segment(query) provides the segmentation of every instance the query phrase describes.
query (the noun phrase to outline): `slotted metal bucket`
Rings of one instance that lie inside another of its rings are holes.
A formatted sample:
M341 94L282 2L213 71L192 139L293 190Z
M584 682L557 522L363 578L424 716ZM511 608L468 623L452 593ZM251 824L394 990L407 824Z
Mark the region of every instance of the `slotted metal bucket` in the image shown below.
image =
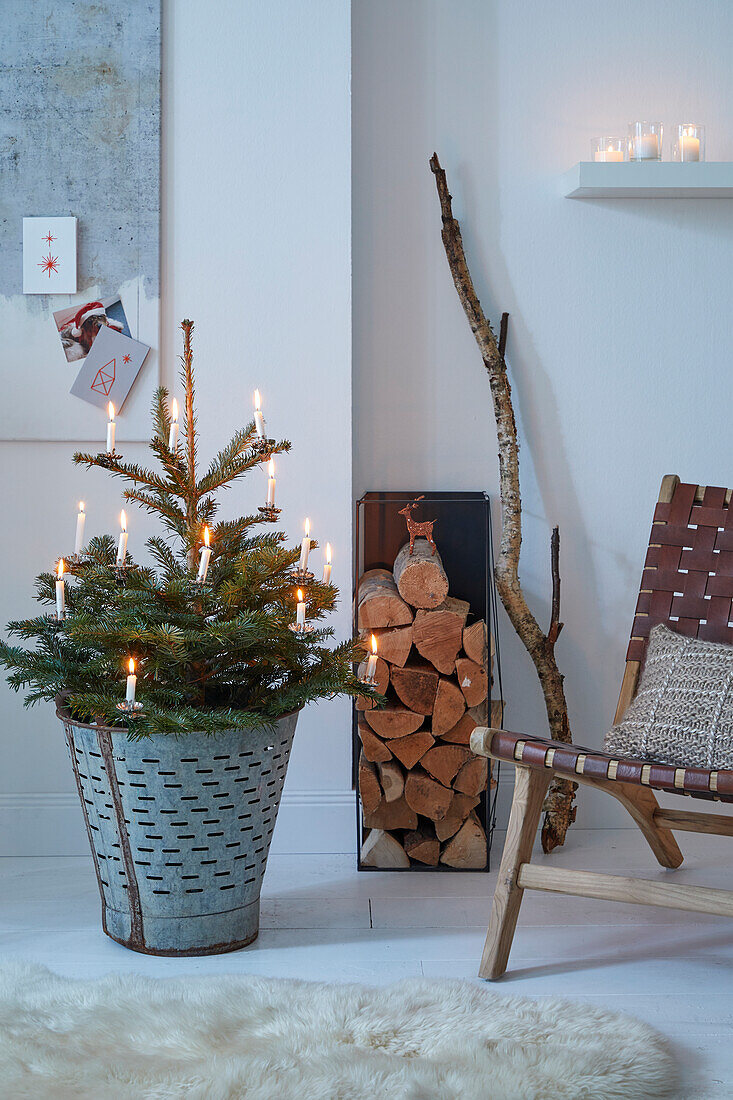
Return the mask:
M56 710L64 726L100 889L103 929L112 939L134 950L155 955L180 956L211 954L236 950L252 942L258 934L260 893L299 711L281 717L271 729L233 730L213 736L196 731L179 738L157 734L138 742L129 741L125 730L80 723L73 719L60 698Z

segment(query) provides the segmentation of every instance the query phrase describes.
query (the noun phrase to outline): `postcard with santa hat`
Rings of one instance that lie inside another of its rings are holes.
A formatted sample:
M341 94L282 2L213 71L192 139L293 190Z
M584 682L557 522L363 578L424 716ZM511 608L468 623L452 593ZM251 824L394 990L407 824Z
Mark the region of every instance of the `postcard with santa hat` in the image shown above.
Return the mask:
M124 335L117 329L105 324L99 330L70 391L74 395L98 407L106 409L111 400L117 411L121 409L149 350L149 346Z
M71 363L85 358L92 346L98 332L105 324L129 337L131 335L120 297L116 295L105 299L88 301L80 306L76 305L64 308L53 313L53 318L60 336L62 345L67 362Z

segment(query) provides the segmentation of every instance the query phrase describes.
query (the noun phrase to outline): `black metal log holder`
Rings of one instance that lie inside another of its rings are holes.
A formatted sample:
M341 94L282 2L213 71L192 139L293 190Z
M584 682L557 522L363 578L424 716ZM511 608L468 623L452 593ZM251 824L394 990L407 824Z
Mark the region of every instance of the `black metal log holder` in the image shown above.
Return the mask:
M494 579L494 557L491 506L489 495L482 491L456 491L436 492L416 490L412 491L369 491L356 502L354 570L353 581L354 635L358 636L356 595L360 576L369 569L384 568L391 570L398 552L407 540L404 518L398 511L421 494L424 514L435 520L434 535L450 585L450 595L469 601L471 613L477 619L484 618L495 645L493 668L493 698L503 699L500 643L497 616L498 599ZM500 765L494 760L491 777L497 784L484 791L476 811L487 837L487 867L479 872L453 868L441 863L434 867L417 863L394 871L454 873L484 873L490 869L493 834L496 822L498 786ZM358 712L352 707L352 784L356 794L357 866L359 871L386 871L362 864L360 854L365 832L358 788L358 763L361 744L358 734Z

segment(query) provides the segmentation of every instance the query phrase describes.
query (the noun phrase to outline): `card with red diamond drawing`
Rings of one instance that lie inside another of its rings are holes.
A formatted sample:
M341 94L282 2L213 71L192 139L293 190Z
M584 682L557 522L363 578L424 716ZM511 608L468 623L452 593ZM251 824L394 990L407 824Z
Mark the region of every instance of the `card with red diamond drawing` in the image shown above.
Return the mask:
M111 400L117 411L121 410L149 350L148 346L122 334L112 327L104 326L99 331L70 391L74 395L96 406L106 410Z

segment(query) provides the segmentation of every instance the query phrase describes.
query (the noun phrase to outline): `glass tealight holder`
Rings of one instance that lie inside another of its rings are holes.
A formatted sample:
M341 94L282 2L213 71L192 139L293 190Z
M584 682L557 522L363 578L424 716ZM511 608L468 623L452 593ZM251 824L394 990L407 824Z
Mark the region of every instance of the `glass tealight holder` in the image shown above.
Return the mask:
M673 146L673 160L683 162L705 161L705 127L695 124L686 123L676 125Z
M661 122L652 122L642 121L629 124L629 141L628 152L630 161L658 161L662 159L662 148L663 126Z
M591 159L596 162L621 162L625 161L627 144L624 138L608 136L597 137L591 140Z

